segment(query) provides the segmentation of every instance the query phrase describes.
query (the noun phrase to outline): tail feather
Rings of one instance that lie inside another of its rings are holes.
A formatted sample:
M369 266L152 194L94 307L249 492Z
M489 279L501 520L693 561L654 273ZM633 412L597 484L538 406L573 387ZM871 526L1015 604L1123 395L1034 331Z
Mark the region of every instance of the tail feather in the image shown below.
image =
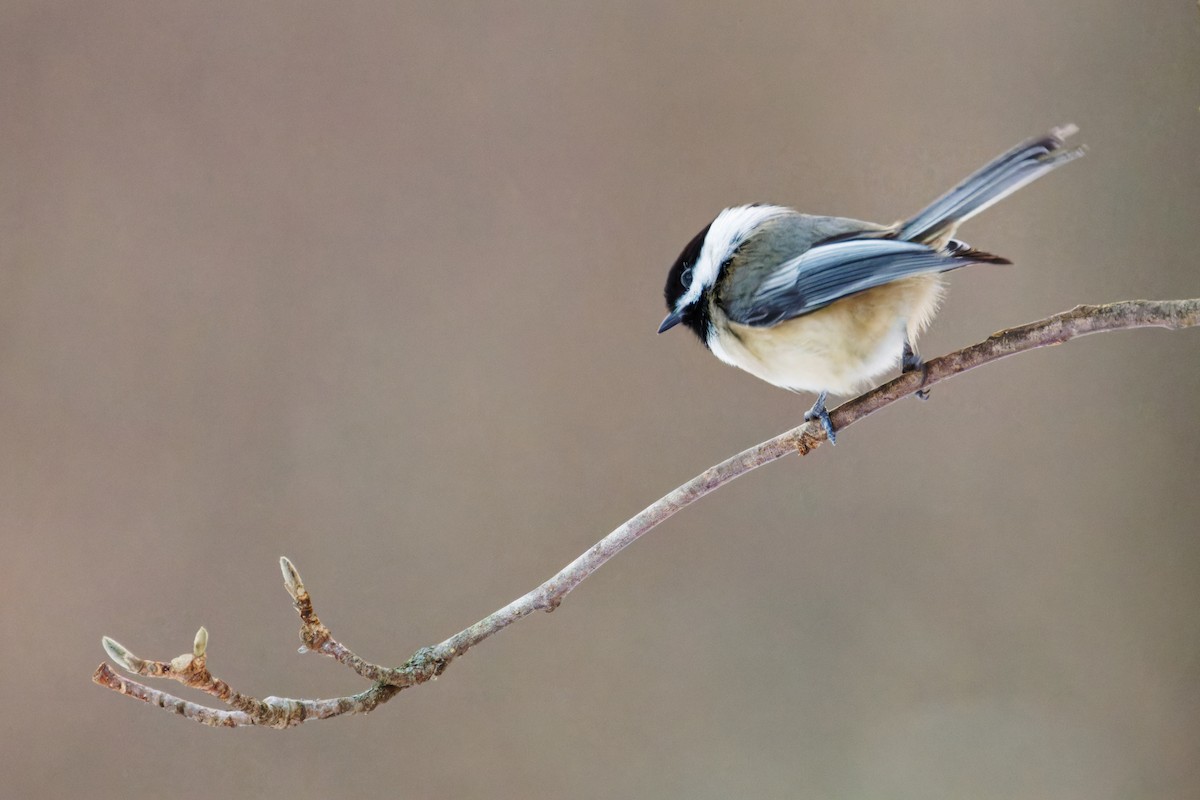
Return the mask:
M1084 147L1063 149L1064 140L1078 131L1075 125L1066 125L1052 130L1045 136L1026 141L988 163L902 225L896 237L900 239L921 242L952 234L958 225L1031 182L1062 165L1083 155Z
M946 250L955 257L977 264L1012 265L1011 261L1003 257L977 249L960 240L952 239L946 244Z

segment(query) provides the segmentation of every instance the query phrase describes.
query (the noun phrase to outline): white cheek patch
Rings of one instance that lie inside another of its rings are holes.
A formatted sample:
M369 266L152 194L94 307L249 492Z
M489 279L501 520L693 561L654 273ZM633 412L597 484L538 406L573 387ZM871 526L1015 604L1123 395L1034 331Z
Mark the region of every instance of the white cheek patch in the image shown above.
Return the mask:
M696 262L692 267L692 281L687 291L680 299L676 307L682 309L698 300L703 292L716 284L722 264L726 262L754 231L767 222L775 218L792 212L788 208L770 205L747 205L724 209L711 224Z

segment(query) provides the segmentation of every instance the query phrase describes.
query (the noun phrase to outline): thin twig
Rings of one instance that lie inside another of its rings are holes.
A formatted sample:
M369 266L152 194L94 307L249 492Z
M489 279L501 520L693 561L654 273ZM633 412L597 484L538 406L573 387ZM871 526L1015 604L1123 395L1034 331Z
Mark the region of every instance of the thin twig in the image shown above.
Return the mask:
M206 631L199 632L192 652L166 663L141 660L106 636L104 644L111 658L131 672L149 677L170 678L218 697L235 710L227 711L200 706L116 675L103 663L92 678L96 683L207 725L229 727L256 725L285 728L313 719L369 712L405 688L438 677L457 656L536 610L554 611L570 591L623 549L686 506L753 469L795 452L806 456L826 438L819 423L810 421L717 464L663 497L617 528L541 585L440 644L418 650L402 667L389 668L367 662L335 640L314 612L311 599L291 561L280 559L285 584L301 619L304 648L333 658L375 684L371 689L357 695L326 700L256 699L236 692L208 672L205 659ZM1137 300L1098 306L1081 306L1034 323L996 333L982 342L927 362L925 371L907 373L832 410L832 424L839 431L914 392L1001 358L1098 332L1147 327L1182 328L1200 325L1200 299L1156 301Z
M110 657L129 672L146 677L171 679L214 696L235 710L227 711L198 705L116 674L103 662L95 671L92 681L120 693L166 709L205 725L216 727L239 727L251 725L281 729L294 726L311 719L323 719L346 714L367 713L399 692L402 687L378 683L369 690L352 696L318 700L269 697L261 700L235 691L225 682L212 675L207 668L208 631L201 626L195 637L192 654L185 653L168 662L140 658L110 637L103 637L102 644Z

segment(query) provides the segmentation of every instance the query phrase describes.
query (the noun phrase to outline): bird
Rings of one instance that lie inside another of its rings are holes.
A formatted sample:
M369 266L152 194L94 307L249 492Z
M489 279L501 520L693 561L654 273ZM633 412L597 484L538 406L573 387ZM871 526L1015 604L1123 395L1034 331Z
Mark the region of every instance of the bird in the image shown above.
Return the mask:
M815 392L818 398L805 414L805 421L818 420L832 445L836 436L826 405L829 393L849 395L899 365L902 373L926 370L915 346L917 337L930 323L943 299L943 273L974 264L1011 264L1008 259L977 249L956 238L958 226L1019 189L1084 154L1084 146L1066 147L1065 140L1079 131L1075 125L1064 125L1021 143L984 165L908 220L884 225L844 217L808 215L784 206L761 203L726 208L689 241L669 270L664 292L668 313L657 330L661 334L680 324L692 330L712 355L773 385L796 392Z

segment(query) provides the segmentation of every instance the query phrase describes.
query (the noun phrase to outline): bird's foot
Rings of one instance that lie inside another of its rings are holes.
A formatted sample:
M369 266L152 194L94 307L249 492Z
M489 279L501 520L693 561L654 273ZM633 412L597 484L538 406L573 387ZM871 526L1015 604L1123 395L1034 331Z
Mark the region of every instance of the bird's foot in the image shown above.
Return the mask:
M901 363L902 369L902 374L918 371L921 373L921 386L924 386L927 378L927 367L925 363L907 341L904 346ZM922 401L928 400L930 395L930 391L922 388L915 391L915 396Z
M825 405L827 398L828 392L822 391L813 405L804 415L805 421L819 420L824 430L831 445L836 445L836 433Z

